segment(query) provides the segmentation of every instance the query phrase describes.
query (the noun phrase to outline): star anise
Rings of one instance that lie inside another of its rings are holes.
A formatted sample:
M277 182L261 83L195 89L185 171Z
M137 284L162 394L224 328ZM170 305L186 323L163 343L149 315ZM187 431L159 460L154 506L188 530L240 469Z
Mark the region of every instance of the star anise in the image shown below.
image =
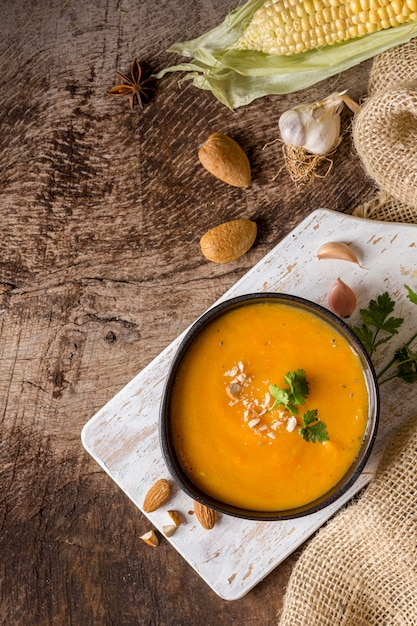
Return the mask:
M151 91L151 87L144 87L144 84L150 81L150 79L141 80L142 74L142 70L138 59L135 59L131 67L130 75L128 76L119 71L116 72L117 77L121 84L108 89L107 93L117 96L129 96L129 103L131 110L137 105L141 108L143 108L142 98L148 98L149 96L147 92Z

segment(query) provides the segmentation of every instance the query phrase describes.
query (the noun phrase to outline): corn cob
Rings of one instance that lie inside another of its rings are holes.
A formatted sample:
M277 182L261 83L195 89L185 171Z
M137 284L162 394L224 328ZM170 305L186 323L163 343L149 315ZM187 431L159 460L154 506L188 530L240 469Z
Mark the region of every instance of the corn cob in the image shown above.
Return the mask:
M241 50L253 50L276 55L291 55L333 44L344 42L371 33L396 26L405 22L417 20L417 0L267 0L255 13L251 21L237 45Z

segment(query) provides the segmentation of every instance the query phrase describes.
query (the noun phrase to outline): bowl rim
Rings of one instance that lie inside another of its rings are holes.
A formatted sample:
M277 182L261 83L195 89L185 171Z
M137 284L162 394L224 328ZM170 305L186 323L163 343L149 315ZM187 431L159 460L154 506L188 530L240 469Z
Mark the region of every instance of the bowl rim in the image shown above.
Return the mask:
M223 514L248 520L267 521L279 521L308 516L330 505L340 498L357 481L369 458L374 444L379 424L380 408L380 394L376 373L369 354L360 340L346 322L324 306L300 296L281 292L256 292L243 294L222 300L208 309L188 328L175 353L164 383L159 414L159 439L163 457L172 478L182 490L193 499ZM275 301L307 309L336 328L355 349L362 363L365 380L367 385L369 402L367 423L360 449L351 466L342 478L327 492L312 502L290 509L274 511L259 511L240 507L223 502L207 494L195 485L184 472L178 459L170 436L169 421L169 408L171 393L178 369L189 347L204 327L229 310L262 301Z

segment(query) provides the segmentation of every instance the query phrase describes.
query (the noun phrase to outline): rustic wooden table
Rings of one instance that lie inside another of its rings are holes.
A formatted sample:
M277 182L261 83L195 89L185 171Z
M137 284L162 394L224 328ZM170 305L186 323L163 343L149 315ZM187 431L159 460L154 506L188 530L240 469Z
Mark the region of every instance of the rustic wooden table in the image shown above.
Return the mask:
M230 603L217 597L166 541L154 550L138 539L150 524L84 450L80 440L82 425L154 357L313 210L322 207L348 213L374 193L347 136L337 152L330 175L298 190L284 169L280 145L262 148L276 137L279 114L301 100L314 100L344 88L356 100L365 95L370 62L297 94L264 98L233 112L187 82L179 88L178 75L170 74L160 81L143 110L129 111L127 101L106 95L106 90L116 83L115 69L127 70L135 57L139 58L147 75L179 60L165 50L176 41L193 38L219 23L236 3L232 0L167 0L159 4L150 1L58 0L3 2L0 36L1 63L0 206L2 227L0 265L1 323L0 540L1 624L104 626L227 624L275 624L290 573L297 555L292 556L242 599ZM202 169L197 158L197 147L214 131L223 131L238 140L252 161L253 185L246 190L226 186ZM201 256L198 242L203 232L221 222L243 216L258 223L258 238L250 253L226 266L210 263Z

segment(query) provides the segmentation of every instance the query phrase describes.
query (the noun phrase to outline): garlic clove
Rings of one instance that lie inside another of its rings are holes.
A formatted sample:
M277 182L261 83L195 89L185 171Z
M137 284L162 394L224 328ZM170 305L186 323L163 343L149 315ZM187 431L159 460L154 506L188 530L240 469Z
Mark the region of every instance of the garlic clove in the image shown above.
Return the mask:
M286 111L279 117L279 128L282 139L286 144L294 146L303 146L306 141L306 134L307 118L311 119L311 108L300 104L300 106Z
M328 295L328 306L331 311L340 317L347 318L351 316L356 307L356 296L353 290L339 278L337 278Z
M329 242L320 246L320 247L317 253L317 259L334 259L343 260L355 263L361 267L358 259L356 255L350 247L346 244L342 242Z

